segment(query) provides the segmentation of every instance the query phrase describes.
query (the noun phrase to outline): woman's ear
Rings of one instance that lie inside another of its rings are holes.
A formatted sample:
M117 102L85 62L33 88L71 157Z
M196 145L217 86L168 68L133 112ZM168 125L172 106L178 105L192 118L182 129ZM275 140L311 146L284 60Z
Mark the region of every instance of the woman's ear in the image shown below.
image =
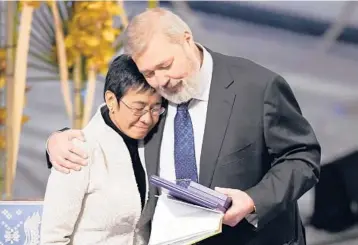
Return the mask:
M117 104L117 99L114 93L108 90L105 93L105 102L108 108L111 113L114 113L115 107Z

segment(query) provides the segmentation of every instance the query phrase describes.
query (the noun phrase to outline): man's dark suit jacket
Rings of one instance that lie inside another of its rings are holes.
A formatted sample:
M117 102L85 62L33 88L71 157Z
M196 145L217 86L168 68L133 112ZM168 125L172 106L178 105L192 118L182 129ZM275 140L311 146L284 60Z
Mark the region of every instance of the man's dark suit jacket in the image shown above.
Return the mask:
M318 182L320 169L320 146L310 125L302 115L300 108L289 86L283 78L271 71L243 58L231 57L210 51L214 63L200 163L199 183L212 188L219 187L233 188L246 191L255 203L258 219L258 225L257 230L245 220L233 228L224 225L222 234L199 243L207 245L213 244L262 245L305 244L304 233L296 200ZM160 146L165 120L165 115L152 134L148 136L145 153L148 175L158 174ZM156 200L157 189L152 186L150 190L151 197L141 221L144 223L149 222L153 214Z
M282 77L246 59L226 56L209 50L213 58L214 63L200 163L199 183L212 188L221 187L239 189L247 192L254 201L258 218L258 225L256 229L244 219L235 227L224 226L221 234L200 243L206 245L216 244L235 245L305 245L304 233L296 200L318 182L320 170L320 146L310 125L302 115L298 104L289 86ZM158 125L146 139L145 155L147 172L149 176L159 173L159 157L161 141L165 120L164 115ZM142 226L150 223L155 209L157 189L151 185L149 201L145 207L140 222Z

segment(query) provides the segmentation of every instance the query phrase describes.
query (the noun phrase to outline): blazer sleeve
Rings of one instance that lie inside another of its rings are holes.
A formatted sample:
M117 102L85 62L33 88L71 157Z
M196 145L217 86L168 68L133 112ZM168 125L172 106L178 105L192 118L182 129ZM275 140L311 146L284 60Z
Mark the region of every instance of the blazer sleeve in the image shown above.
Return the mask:
M89 183L90 168L92 164L93 158L90 154L89 164L81 169L80 171L72 171L68 174L62 173L52 168L48 181L44 199L42 220L41 229L41 244L44 245L51 244L62 245L71 243L70 238L73 232L80 213L82 208L82 204L84 197L87 192ZM82 147L87 152L89 152L87 147L84 147L87 143L74 139L74 144Z
M246 191L248 195L252 198L255 204L258 221L257 228L258 230L273 219L289 205L298 200L301 196L315 185L319 179L320 169L321 149L313 130L308 122L303 116L300 108L291 89L287 83L283 78L278 76L271 82L267 86L265 91L264 102L263 120L264 128L264 137L267 149L271 159L272 159L270 169L264 176L259 183Z
M48 151L48 141L47 139L46 146L46 150L45 154L46 156L47 166L49 169L52 168L52 163L51 163ZM60 130L59 131L59 132L63 132L70 129L71 128L66 128L68 127L64 128Z

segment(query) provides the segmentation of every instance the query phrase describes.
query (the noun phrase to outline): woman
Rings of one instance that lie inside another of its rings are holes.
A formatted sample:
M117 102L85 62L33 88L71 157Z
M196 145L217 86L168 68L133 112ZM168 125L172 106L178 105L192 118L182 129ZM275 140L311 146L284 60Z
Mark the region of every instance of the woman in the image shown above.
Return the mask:
M89 165L82 170L64 174L52 169L48 182L45 196L41 232L41 244L73 244L77 245L102 244L126 245L135 244L144 244L149 232L148 227L141 227L138 221L148 198L148 182L144 163L139 156L144 156L143 146L138 148L138 141L144 138L156 124L164 110L161 97L154 89L149 86L131 59L124 55L115 59L109 69L106 79L104 90L105 105L101 106L89 123L83 130L86 139L85 143L75 139L74 144L80 146L87 154L89 158Z

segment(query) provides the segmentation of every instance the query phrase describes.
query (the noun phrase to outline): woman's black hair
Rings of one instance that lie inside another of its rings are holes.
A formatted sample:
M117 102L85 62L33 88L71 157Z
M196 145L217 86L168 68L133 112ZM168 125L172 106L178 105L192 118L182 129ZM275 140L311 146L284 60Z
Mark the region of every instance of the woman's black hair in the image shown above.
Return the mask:
M138 92L145 92L149 90L154 93L155 91L147 82L143 75L138 69L135 63L130 56L124 54L115 58L110 65L108 72L106 76L104 88L104 97L107 90L113 92L117 98L118 101L124 96L129 89L138 89Z

